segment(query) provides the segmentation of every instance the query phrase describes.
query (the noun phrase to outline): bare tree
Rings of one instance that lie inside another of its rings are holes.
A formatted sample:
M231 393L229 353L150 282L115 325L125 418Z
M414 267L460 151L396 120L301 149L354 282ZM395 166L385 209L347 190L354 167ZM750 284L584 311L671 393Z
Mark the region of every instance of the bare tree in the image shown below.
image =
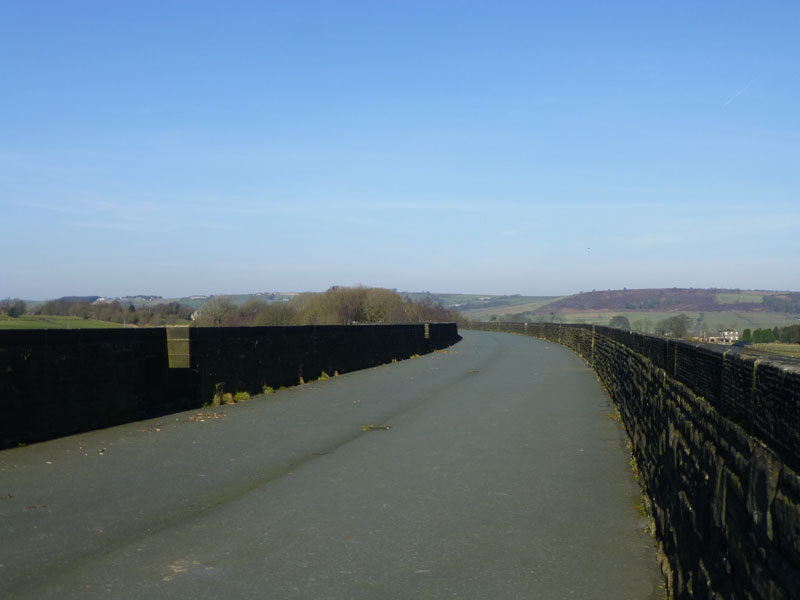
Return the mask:
M612 327L631 331L631 326L629 320L626 316L621 315L617 315L612 317L609 323L609 326Z
M16 318L26 313L26 305L23 300L16 298L12 299L8 298L0 302L0 312L8 315L9 317Z
M683 338L687 337L691 325L693 321L690 317L684 314L679 314L659 321L656 326L656 333L663 335L670 335L674 337Z
M220 326L230 316L236 313L237 307L228 296L214 296L203 304L200 310L200 316L196 321L197 325Z

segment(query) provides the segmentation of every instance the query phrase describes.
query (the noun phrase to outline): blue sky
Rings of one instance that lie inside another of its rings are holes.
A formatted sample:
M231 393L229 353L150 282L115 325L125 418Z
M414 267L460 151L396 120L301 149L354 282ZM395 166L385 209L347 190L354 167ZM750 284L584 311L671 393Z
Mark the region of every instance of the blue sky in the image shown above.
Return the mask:
M800 2L439 2L435 1L301 2L21 2L4 0L0 22L0 297L51 298L63 295L196 294L323 290L330 286L360 284L418 291L555 295L595 289L678 286L800 290Z

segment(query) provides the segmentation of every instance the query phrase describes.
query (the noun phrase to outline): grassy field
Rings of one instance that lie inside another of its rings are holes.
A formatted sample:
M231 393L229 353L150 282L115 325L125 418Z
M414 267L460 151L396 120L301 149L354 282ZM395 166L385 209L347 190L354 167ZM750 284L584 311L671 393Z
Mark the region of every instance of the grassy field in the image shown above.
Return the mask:
M680 313L685 314L693 320L692 332L699 334L703 332L714 333L721 329L733 328L741 332L745 329L769 328L800 324L797 316L780 313L762 312L718 311L705 313L691 312ZM598 325L607 325L614 316L621 315L629 319L632 329L651 333L656 323L675 314L671 313L648 311L626 312L598 312L567 313L553 315L552 320L563 323L584 323ZM551 320L551 315L525 315L530 322ZM511 310L504 313L494 310L491 314L510 314L520 312L519 310ZM485 318L469 317L478 320L487 320Z
M703 324L708 332L713 332L726 327L733 327L741 332L746 328L754 329L767 327L772 328L776 326L781 327L800 324L799 315L770 312L751 312L729 311L722 311L718 312L704 312Z
M25 315L15 318L11 318L5 315L0 315L0 329L75 329L122 328L121 324L88 319L84 319L80 317L64 316L47 316Z
M297 295L296 293L279 293L275 292L273 300L270 300L271 293L235 294L222 294L229 298L233 303L239 306L252 299L259 300L266 302L277 302L288 301L293 297ZM175 302L187 306L197 309L201 307L210 297L199 298L184 297L180 298L163 298L142 303L133 303L137 306L155 306L161 304L167 304Z
M788 356L796 358L800 358L800 344L767 343L763 343L759 344L754 344L751 348L761 353L776 355Z
M672 315L671 313L642 311L634 313L628 312L598 312L563 313L552 315L525 315L530 322L554 322L570 324L579 323L598 325L607 325L614 316L620 315L628 318L632 328L651 331L656 323ZM699 318L699 313L688 313L684 313L695 321Z
M633 329L645 331L652 331L656 323L673 315L669 313L650 311L632 312L590 312L559 314L555 315L555 321L565 323L585 323L597 325L608 325L611 319L615 316L619 315L627 317ZM695 321L699 318L699 313L692 313L688 312L684 313Z
M458 311L466 318L473 320L488 320L491 315L504 315L530 312L564 297L554 296L556 297L521 297L515 298L508 303L500 306L493 306L465 309L461 309L457 306L452 308Z
M750 303L763 303L763 295L748 293L717 293L715 296L718 303L721 304Z

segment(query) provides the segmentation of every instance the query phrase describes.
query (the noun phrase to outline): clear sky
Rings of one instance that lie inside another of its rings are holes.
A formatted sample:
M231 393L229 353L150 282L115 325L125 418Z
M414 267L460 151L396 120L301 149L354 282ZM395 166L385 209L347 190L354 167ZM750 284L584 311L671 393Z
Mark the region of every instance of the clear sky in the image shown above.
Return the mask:
M400 1L118 2L2 0L0 18L0 297L43 299L65 295L196 294L323 290L332 285L367 285L419 291L552 295L621 287L721 287L800 290L800 3L795 1L543 2Z

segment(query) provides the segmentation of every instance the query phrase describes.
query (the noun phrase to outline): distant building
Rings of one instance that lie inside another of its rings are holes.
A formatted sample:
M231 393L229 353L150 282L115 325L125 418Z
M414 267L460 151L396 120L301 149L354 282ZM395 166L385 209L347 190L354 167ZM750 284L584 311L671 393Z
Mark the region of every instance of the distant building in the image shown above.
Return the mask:
M732 344L740 339L740 332L736 330L728 329L726 330L719 330L716 335L706 337L706 341L710 343L723 344Z

